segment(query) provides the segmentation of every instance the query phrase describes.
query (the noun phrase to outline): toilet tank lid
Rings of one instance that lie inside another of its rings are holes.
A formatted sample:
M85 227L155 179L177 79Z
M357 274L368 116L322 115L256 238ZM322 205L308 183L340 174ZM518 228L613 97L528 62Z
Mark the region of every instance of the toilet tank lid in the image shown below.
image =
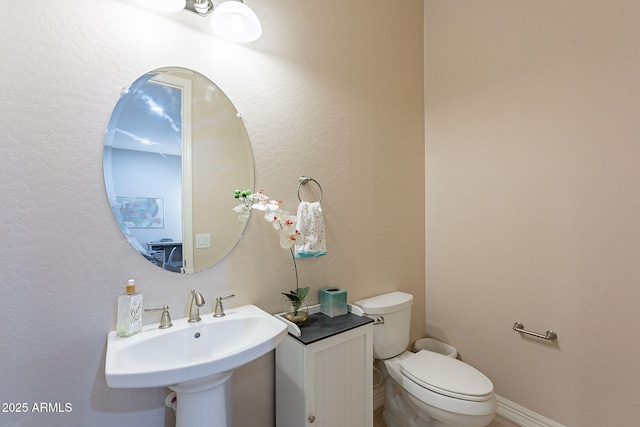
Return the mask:
M389 293L376 296L354 302L354 305L359 306L367 315L391 313L402 310L411 306L413 301L413 295L399 291Z

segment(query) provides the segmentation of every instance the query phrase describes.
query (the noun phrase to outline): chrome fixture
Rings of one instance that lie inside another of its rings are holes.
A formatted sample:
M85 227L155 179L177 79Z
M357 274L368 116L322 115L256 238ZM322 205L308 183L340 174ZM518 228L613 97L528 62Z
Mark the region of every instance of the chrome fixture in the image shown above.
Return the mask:
M187 0L184 9L198 14L204 17L208 15L213 9L213 3L209 0Z
M372 324L372 325L376 325L385 324L385 320L383 316L378 316Z
M201 320L199 313L199 307L204 306L205 302L204 298L201 293L196 292L195 290L191 290L191 300L189 312L189 317L188 322L193 323L197 322Z
M515 322L513 326L513 330L522 333L530 335L547 340L557 340L557 334L551 330L547 330L545 334L542 334L530 331L524 329L524 325L519 322Z
M319 182L316 180L310 177L306 176L300 176L299 179L299 184L297 189L297 193L299 201L301 202L303 201L300 194L300 190L302 186L307 184L310 181L315 183L318 187L320 191L320 197L318 201L319 204L322 201L323 197L323 190Z
M212 0L137 0L137 2L155 10L163 12L177 12L184 10L191 12L203 17L211 15L210 25L215 34L224 39L230 41L243 43L255 41L262 35L262 27L259 19L255 12L241 0L223 0L219 5L214 7Z
M170 315L169 310L169 306L165 306L151 307L145 308L144 311L147 312L163 311L160 322L159 329L165 329L173 326Z
M228 299L233 297L236 295L232 294L222 297L218 296L216 299L215 311L214 312L214 317L221 317L225 316L224 309L222 304L222 300Z

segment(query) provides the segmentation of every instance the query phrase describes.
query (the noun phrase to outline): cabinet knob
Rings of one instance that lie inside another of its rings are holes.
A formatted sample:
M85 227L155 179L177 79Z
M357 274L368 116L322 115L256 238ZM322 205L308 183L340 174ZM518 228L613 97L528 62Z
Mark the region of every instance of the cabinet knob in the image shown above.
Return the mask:
M311 415L308 419L310 423L314 423L315 421L315 416Z

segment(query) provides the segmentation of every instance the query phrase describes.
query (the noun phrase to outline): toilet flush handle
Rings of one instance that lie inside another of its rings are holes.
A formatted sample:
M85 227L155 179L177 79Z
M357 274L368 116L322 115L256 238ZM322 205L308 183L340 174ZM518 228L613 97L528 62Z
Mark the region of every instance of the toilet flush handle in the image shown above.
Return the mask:
M373 323L373 325L377 325L384 324L385 322L384 317L382 316L378 316L378 317Z

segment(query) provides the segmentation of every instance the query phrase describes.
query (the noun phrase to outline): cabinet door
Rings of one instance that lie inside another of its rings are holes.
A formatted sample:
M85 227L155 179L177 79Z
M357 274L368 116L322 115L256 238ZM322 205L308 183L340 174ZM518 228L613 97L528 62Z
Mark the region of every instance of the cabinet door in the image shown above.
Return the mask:
M312 345L308 346L307 365L306 372L309 386L307 390L310 394L310 404L309 413L313 420L306 425L313 427L351 427L360 426L364 427L372 425L372 340L371 326L367 325L341 334Z

